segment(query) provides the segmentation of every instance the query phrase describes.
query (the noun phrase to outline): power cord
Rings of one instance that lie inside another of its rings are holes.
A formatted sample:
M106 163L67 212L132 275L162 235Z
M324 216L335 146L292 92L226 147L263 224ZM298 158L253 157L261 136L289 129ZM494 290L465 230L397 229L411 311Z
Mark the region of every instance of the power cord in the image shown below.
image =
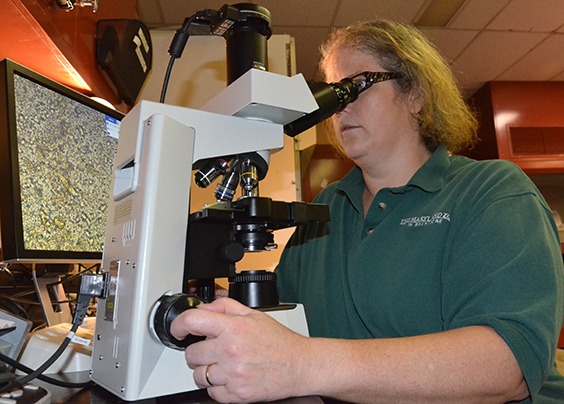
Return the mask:
M84 274L81 278L80 289L78 294L76 307L71 328L64 340L55 352L38 368L25 376L14 380L10 384L0 387L0 393L9 390L16 385L24 385L28 383L32 380L41 376L43 372L49 368L62 354L73 339L77 330L82 323L86 315L90 302L92 298L100 297L104 298L106 296L109 277L107 272L102 275L94 274Z

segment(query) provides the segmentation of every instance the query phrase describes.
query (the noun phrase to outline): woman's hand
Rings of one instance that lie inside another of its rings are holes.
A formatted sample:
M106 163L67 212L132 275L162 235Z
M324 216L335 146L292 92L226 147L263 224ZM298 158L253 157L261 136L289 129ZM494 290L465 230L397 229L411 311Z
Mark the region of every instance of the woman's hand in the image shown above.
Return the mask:
M178 339L182 339L189 334L208 336L206 340L188 346L184 352L188 365L194 369L194 378L197 385L208 389L209 396L220 402L242 402L271 400L308 394L303 390L304 383L302 368L305 362L303 356L307 350L309 339L298 334L285 327L265 313L251 309L230 298L221 298L209 304L201 305L196 309L188 310L177 317L171 325L171 334Z

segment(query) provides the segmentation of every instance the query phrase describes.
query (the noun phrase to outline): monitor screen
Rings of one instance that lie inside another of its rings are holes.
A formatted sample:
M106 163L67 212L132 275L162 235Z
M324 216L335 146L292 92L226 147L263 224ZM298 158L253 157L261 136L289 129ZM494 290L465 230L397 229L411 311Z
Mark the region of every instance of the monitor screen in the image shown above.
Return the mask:
M3 60L0 65L0 234L2 257L3 262L29 262L36 263L65 262L72 263L101 261L105 232L108 200L122 114L82 94L53 81L9 60Z

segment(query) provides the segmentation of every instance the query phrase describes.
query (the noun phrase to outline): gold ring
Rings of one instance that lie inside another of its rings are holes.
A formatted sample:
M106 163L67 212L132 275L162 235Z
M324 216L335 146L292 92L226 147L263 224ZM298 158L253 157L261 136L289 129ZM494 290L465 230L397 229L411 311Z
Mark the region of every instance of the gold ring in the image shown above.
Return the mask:
M205 377L206 381L210 387L212 387L214 386L212 382L211 383L209 373L209 369L211 366L211 364L210 364L206 366L205 373Z

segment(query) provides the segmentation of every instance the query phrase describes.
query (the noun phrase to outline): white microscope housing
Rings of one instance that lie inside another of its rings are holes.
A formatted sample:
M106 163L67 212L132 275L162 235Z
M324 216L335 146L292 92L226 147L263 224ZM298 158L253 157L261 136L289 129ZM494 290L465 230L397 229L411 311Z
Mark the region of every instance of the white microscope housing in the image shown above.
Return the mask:
M197 110L146 101L142 101L123 119L115 162L113 185L110 199L103 260L103 271L109 277L109 292L98 304L92 359L91 377L94 382L124 400L131 401L189 391L198 389L193 380L192 370L186 365L183 351L166 347L156 335L153 324L155 305L162 296L181 292L185 283L185 257L193 163L207 158L259 151L264 155L283 147L283 126L317 109L317 104L302 75L287 77L252 68L201 110ZM271 311L271 315L287 326L304 335L308 333L302 306L297 305L291 309Z

